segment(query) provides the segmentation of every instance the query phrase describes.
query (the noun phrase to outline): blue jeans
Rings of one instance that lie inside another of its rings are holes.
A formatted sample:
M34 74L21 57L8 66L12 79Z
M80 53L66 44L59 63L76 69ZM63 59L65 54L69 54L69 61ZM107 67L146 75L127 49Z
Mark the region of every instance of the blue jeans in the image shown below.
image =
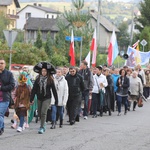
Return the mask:
M4 101L0 102L0 129L3 128L4 128L4 118L5 112L6 112L9 105L9 101Z
M19 118L20 122L19 127L23 127L24 121L24 116L19 116Z
M88 116L88 108L89 94L89 90L85 90L82 95L84 99L84 107L83 116Z
M128 102L127 101L128 96L121 96L117 95L117 100L118 110L119 114L121 111L121 107L122 101L125 107L125 111L127 111Z
M51 106L52 111L51 115L52 121L56 121L56 117L57 107L54 105Z
M64 106L57 106L57 112L60 118L60 120L63 120L64 108Z

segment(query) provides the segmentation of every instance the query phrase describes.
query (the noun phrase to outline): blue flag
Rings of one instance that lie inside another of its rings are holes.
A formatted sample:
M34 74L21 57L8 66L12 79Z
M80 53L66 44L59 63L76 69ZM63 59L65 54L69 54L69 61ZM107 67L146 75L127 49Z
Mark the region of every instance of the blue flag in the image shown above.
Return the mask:
M130 67L134 67L139 64L141 65L145 65L145 64L149 63L150 55L150 51L148 52L142 52L131 47L128 47L127 53L129 57L126 62L126 65Z

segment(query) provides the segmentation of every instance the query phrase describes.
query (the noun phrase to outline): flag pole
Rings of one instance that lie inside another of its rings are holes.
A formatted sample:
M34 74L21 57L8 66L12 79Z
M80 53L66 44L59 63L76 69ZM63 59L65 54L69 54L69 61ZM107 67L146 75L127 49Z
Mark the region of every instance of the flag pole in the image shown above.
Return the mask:
M120 67L119 64L119 60L117 55L117 59L118 69Z

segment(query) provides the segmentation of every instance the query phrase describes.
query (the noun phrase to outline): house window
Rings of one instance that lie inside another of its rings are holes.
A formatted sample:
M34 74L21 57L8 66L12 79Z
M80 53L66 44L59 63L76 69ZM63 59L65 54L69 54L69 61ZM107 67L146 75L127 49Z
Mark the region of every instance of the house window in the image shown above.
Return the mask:
M49 14L47 14L47 18L49 18Z
M14 12L15 12L13 9L12 13L14 16Z
M52 15L52 20L54 17L54 15Z
M8 14L10 14L10 9L8 9Z
M31 17L31 13L26 13L25 16L26 20L27 19Z

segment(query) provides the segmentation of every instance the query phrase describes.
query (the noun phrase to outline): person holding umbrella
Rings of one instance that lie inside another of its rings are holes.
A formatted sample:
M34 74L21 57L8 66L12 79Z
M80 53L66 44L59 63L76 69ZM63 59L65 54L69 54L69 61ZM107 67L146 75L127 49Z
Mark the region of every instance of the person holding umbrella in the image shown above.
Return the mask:
M37 73L39 73L39 75L35 81L34 85L33 86L33 90L32 88L30 100L31 104L33 104L33 102L35 94L37 95L38 103L38 114L41 120L40 127L38 132L39 134L43 134L45 132L46 128L46 121L47 111L51 102L51 99L52 95L51 90L52 90L55 100L55 105L59 104L58 103L58 98L57 93L54 82L52 75L56 73L56 71L53 65L47 62L41 62L34 66L34 71Z

